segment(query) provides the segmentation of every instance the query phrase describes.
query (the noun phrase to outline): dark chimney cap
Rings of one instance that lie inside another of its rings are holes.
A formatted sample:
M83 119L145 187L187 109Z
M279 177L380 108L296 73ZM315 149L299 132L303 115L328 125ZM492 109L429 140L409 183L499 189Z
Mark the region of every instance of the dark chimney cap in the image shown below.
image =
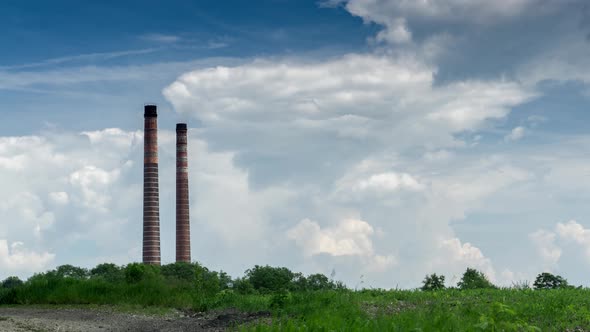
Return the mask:
M187 124L185 123L178 123L176 126L176 130L179 131L187 131Z
M144 106L145 114L144 112L144 117L157 117L157 106L155 105L151 105L146 105Z

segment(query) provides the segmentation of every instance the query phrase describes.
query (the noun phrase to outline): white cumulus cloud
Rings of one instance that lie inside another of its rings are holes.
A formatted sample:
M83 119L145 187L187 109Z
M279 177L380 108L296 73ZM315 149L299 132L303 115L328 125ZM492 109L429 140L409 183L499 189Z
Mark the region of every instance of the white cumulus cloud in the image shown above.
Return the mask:
M326 253L334 256L355 255L368 256L373 255L373 247L371 237L374 232L373 227L364 221L351 219L342 221L335 227L322 230L318 223L305 218L297 225L288 232L288 237L296 241L299 246L301 246L308 255L313 255L322 253Z
M339 257L340 256L355 256L359 258L363 261L362 268L371 272L382 272L395 265L397 261L393 254L382 255L375 253L372 238L375 234L374 228L368 223L362 220L350 219L341 220L336 226L322 228L317 222L305 218L287 232L288 238L294 241L303 251L308 256L323 254Z
M522 139L525 135L526 131L524 127L520 126L513 128L512 130L509 134L505 136L505 140L508 141L516 141Z
M506 0L498 1L476 0L467 1L456 0L419 1L407 0L324 0L319 3L324 7L334 7L342 5L352 15L360 17L365 21L381 25L385 28L377 34L377 40L393 43L403 43L411 41L412 35L407 22L413 20L441 22L462 22L481 25L489 25L502 24L505 20L527 15L537 15L551 12L568 1L558 3L550 0Z
M25 248L23 242L13 242L10 244L6 239L0 239L0 267L5 275L7 270L10 273L18 274L35 272L47 267L53 260L55 256L54 254L46 252L34 252Z
M556 236L554 233L543 230L539 230L535 232L530 234L529 237L535 246L544 263L543 268L549 271L554 269L560 258L562 254L562 249L555 244Z
M366 179L360 180L353 190L358 190L362 191L369 190L373 190L379 192L389 192L399 190L419 191L424 189L424 185L420 183L417 179L406 173L399 174L391 172L386 173L376 174Z
M563 239L567 241L573 241L578 245L583 248L585 254L587 259L590 260L590 229L586 229L583 225L580 224L574 220L572 220L566 223L558 223L556 226L556 233Z
M272 128L285 131L284 143L291 143L305 135L332 135L354 139L370 139L376 143L406 147L427 146L431 148L461 145L453 135L458 132L478 130L487 120L504 118L512 107L531 99L534 93L521 87L518 83L503 80L458 82L434 87L434 79L437 69L418 60L407 57L392 57L352 54L330 60L312 63L286 59L276 61L259 60L241 66L208 68L186 73L164 90L164 94L178 112L196 117L205 123L209 131L220 129L250 132L248 136L259 144L264 144L265 151L279 143L256 138ZM240 135L239 143L243 142L244 135Z

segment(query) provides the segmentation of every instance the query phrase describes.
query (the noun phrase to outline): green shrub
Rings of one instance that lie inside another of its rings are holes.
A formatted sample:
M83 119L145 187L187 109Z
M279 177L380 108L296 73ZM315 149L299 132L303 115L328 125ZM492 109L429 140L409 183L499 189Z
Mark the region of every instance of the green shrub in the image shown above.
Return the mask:
M530 284L528 281L524 280L520 281L516 281L512 282L512 284L511 289L518 290L523 290L521 291L529 290L531 289Z
M203 266L198 263L193 263L194 265L196 279L195 283L198 291L204 295L210 297L215 295L221 289L219 276L217 272L211 271L207 268Z
M270 307L274 309L284 309L287 304L291 299L291 294L288 290L284 289L274 293L271 298L270 303Z
M127 265L124 270L125 279L127 283L137 283L143 279L145 272L145 268L143 264L136 263L132 263L132 264Z
M18 304L17 296L17 292L16 288L4 288L0 289L0 305L5 304L3 305L14 304Z
M329 278L322 274L312 274L307 277L307 281L308 289L311 290L331 290L335 288L335 286L333 282L328 279Z
M249 281L255 290L265 293L277 291L284 289L288 289L294 285L292 283L295 277L295 274L285 267L280 267L260 266L256 265L254 268L246 271L246 275Z
M0 285L2 288L9 289L15 288L20 286L23 285L23 281L19 279L19 278L15 276L11 276L2 281Z
M487 278L482 272L471 268L467 268L461 279L457 285L460 289L475 289L496 288Z
M118 266L114 264L110 263L104 263L98 265L94 268L90 270L90 278L101 278L109 282L115 282L124 281L125 277L123 270Z
M426 275L425 279L423 281L423 285L420 290L427 291L433 291L445 289L445 283L444 285L445 277L442 275L439 276L435 273L434 273L430 275Z
M66 265L62 265L58 267L55 271L55 272L58 277L65 278L84 279L88 278L89 274L88 270L83 268L77 267L68 264Z
M140 263L132 263L127 265L124 269L124 273L125 279L127 283L137 283L143 280L154 279L160 276L160 269L158 266Z
M247 278L237 278L233 281L232 285L232 289L239 293L240 294L251 294L255 293L255 289Z
M193 264L184 262L178 262L170 264L164 265L161 268L161 274L165 277L171 279L175 279L184 281L191 282L195 281L196 273L195 267Z
M231 288L233 284L232 281L231 277L225 272L224 271L220 271L219 274L219 285L221 290L223 290Z
M550 273L545 272L538 275L535 280L533 284L534 289L551 289L568 288L569 286L567 280L558 275L554 275Z

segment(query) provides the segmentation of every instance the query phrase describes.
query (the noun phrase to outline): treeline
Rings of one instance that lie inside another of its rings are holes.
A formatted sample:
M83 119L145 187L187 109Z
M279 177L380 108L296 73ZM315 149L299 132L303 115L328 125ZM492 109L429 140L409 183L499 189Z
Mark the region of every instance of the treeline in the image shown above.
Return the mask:
M473 289L492 289L499 288L491 283L484 273L472 268L467 268L460 280L457 284L456 288L464 290ZM537 276L533 284L533 288L537 290L546 289L556 289L575 288L575 286L569 285L566 279L558 275L554 275L547 272L543 272ZM444 275L438 275L435 273L427 276L423 279L421 290L426 291L446 290ZM512 288L519 289L529 289L530 287L529 283L525 281L523 282L512 284ZM448 287L452 289L456 287Z
M184 308L191 307L198 310L232 306L248 310L254 310L276 306L280 307L295 294L324 292L344 292L349 291L343 283L332 280L322 274L313 274L306 276L283 267L257 266L247 270L243 277L233 279L225 272L212 271L198 263L176 263L160 266L147 265L134 263L123 266L107 263L89 269L68 265L62 265L51 271L34 275L24 282L16 277L9 277L0 283L0 304L112 304L149 305ZM435 274L427 275L422 282L421 291L434 291L448 289L468 290L473 289L497 289L480 270L468 268L455 287L445 287L445 276ZM533 289L554 289L573 288L563 277L547 273L540 273L533 284ZM531 288L526 281L510 288L520 289Z
M62 265L51 271L34 275L24 282L16 277L10 277L2 281L0 289L0 304L124 304L153 305L177 307L192 307L198 310L230 305L241 307L252 305L257 306L255 302L265 298L266 304L280 303L291 292L335 291L347 289L342 283L334 281L321 274L304 275L300 273L295 273L284 267L256 266L246 271L244 277L232 279L226 272L212 271L198 263L176 263L160 266L147 265L134 263L123 266L106 263L90 269L86 269L69 265Z

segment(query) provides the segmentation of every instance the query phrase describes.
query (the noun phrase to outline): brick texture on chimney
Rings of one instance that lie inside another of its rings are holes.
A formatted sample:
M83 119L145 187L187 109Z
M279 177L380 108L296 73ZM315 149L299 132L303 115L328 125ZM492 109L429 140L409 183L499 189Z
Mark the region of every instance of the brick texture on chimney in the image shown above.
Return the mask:
M176 262L191 262L190 228L189 205L188 163L187 158L187 125L183 123L178 123L176 129L177 134L176 155Z
M145 123L144 129L144 169L143 234L143 263L149 264L160 265L161 261L160 242L159 194L158 163L158 147L157 108L155 105L145 105L144 119Z

